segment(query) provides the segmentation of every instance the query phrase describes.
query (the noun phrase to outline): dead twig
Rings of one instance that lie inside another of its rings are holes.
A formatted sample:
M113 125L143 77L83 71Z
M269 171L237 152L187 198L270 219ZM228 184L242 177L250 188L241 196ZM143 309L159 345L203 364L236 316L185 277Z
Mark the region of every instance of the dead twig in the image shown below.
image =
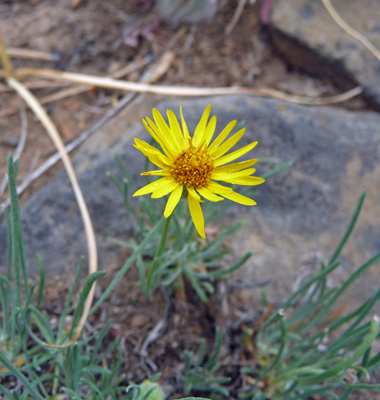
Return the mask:
M368 50L372 52L375 57L380 61L380 50L376 48L376 46L364 35L357 31L344 21L339 14L332 5L330 0L321 0L330 15L339 26L350 35L361 42Z

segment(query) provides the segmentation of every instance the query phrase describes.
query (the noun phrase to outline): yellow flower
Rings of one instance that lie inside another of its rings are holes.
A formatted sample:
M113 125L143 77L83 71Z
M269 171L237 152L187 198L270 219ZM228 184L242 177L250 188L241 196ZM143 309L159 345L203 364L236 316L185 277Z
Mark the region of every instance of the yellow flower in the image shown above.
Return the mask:
M215 181L223 181L231 184L246 185L257 185L264 182L263 178L251 176L256 170L250 167L256 163L257 158L230 164L254 148L258 142L253 142L238 150L228 153L246 132L244 128L240 130L229 138L228 137L237 122L231 121L211 143L215 131L216 123L215 115L208 121L211 109L209 105L205 110L194 132L193 138L190 134L180 108L182 129L175 115L171 110L167 111L169 126L157 109L153 109L153 115L154 121L147 117L143 121L144 125L154 139L160 146L163 152L136 137L134 147L141 151L148 159L161 169L142 173L142 175L154 175L163 177L136 191L135 196L145 195L151 193L153 198L160 198L170 193L164 212L166 218L170 216L179 202L185 188L187 192L188 204L191 217L200 236L205 239L204 220L200 204L202 201L201 197L213 202L218 202L226 198L241 204L252 206L257 204L254 200L235 192L232 188L224 186Z

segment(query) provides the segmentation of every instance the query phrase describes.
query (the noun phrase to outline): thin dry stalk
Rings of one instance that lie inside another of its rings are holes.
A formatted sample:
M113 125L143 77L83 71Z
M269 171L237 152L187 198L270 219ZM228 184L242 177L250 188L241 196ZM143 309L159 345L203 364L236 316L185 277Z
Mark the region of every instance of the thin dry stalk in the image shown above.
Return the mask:
M231 21L230 21L225 30L225 34L230 34L236 25L240 18L245 6L247 2L247 0L239 0L239 2L236 8Z
M4 68L6 78L13 75L13 70L11 62L8 56L6 48L3 42L2 36L0 33L0 58Z
M126 81L105 77L100 77L76 73L63 72L45 69L38 69L26 68L17 71L17 76L22 77L28 75L42 77L47 79L62 80L110 89L143 93L150 93L171 96L180 96L193 97L241 94L275 98L299 104L316 105L323 105L332 104L344 101L356 96L362 92L361 88L357 87L347 92L334 96L320 98L292 95L272 89L262 88L227 87L207 88L155 85Z
M15 79L11 76L7 81L10 87L12 87L29 106L45 128L57 149L60 153L66 170L68 174L81 214L85 228L89 257L89 275L97 271L97 250L94 231L87 207L78 183L76 177L71 161L66 152L63 143L55 126L45 111L31 92ZM74 343L79 337L83 328L90 310L95 292L95 284L94 284L86 300L83 313L73 336L66 344L62 345L44 344L48 347L57 348L67 347Z
M86 86L82 86L78 86L72 87L44 97L39 100L40 104L45 104L53 102L82 93L87 92L93 88ZM149 61L145 59L138 62L132 63L115 72L110 76L113 78L120 78L146 65Z
M41 105L46 104L57 101L79 94L86 92L91 89L87 86L77 86L75 87L71 87L67 89L45 96L39 99L39 101Z
M357 31L344 21L339 14L335 9L329 0L321 0L329 13L336 23L345 31L350 35L361 42L367 49L373 53L376 58L380 60L380 50L376 48L376 46L364 35Z
M13 58L32 59L46 61L55 61L57 60L57 56L51 53L27 49L17 48L7 48L7 53L9 57Z
M33 81L29 82L25 82L23 83L26 88L31 89L39 89L52 88L56 88L69 87L67 86L73 87L73 84L71 84L67 82L62 82L42 81ZM7 92L11 92L14 90L5 85L0 85L0 93Z

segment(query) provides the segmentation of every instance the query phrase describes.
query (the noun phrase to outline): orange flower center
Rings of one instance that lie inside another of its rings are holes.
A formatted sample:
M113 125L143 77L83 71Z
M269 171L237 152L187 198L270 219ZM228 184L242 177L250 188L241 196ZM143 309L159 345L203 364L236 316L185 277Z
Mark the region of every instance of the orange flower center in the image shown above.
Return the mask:
M174 179L181 184L191 188L201 188L205 186L214 168L212 159L211 158L207 151L195 148L194 146L190 145L190 147L179 154L179 155L174 162L170 171Z

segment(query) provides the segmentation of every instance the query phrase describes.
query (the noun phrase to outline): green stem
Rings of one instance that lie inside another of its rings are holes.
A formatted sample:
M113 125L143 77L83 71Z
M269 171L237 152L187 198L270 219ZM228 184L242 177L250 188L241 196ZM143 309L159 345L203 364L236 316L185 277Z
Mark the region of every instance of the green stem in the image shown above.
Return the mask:
M148 273L147 280L147 285L146 287L148 296L151 294L152 290L152 280L154 273L157 268L158 264L158 260L162 254L165 246L169 227L172 216L172 214L167 218L166 218L162 233L160 244L157 252L154 259L151 267Z

